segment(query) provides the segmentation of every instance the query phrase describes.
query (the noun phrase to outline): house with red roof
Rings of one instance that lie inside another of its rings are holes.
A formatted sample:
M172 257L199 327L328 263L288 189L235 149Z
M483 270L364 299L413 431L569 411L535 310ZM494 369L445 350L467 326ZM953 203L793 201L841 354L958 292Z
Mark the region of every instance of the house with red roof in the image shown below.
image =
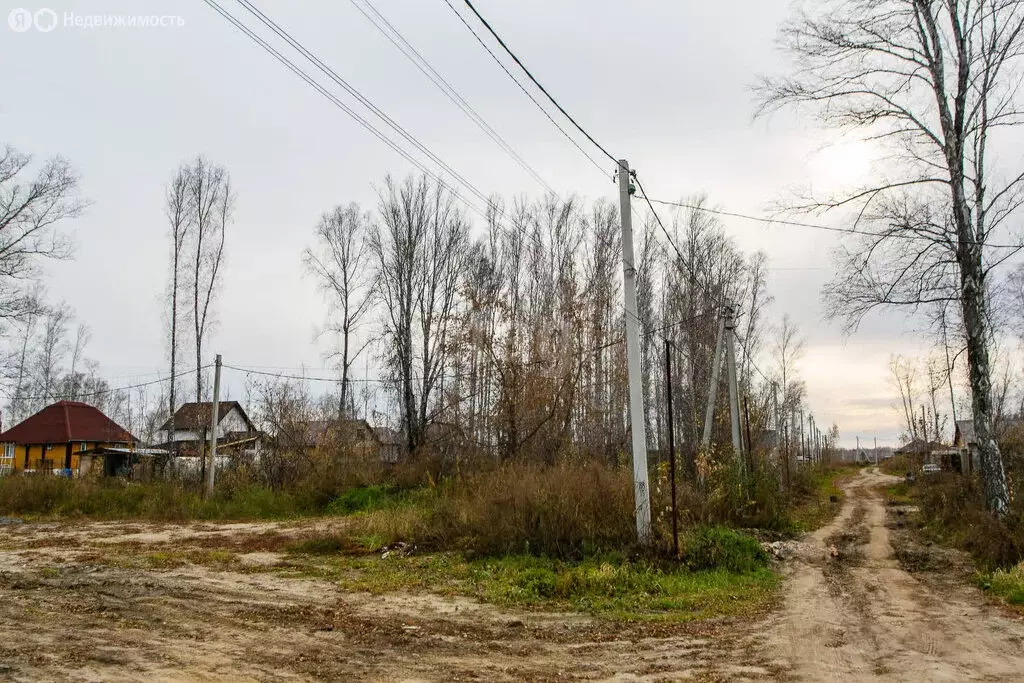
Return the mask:
M77 471L79 466L79 453L99 448L133 448L137 442L136 438L96 408L88 404L74 401L61 401L44 408L30 417L0 434L1 461L14 471Z

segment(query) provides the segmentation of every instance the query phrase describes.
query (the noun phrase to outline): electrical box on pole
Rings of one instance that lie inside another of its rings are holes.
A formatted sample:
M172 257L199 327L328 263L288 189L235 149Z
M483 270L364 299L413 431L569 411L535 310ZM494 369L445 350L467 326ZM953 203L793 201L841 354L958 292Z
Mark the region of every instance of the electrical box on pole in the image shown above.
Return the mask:
M636 525L638 538L641 543L647 543L650 538L650 521L651 517L647 462L646 421L644 413L639 325L637 309L636 277L631 220L631 196L635 191L627 160L620 160L618 172L621 216L625 306L625 317L632 453Z

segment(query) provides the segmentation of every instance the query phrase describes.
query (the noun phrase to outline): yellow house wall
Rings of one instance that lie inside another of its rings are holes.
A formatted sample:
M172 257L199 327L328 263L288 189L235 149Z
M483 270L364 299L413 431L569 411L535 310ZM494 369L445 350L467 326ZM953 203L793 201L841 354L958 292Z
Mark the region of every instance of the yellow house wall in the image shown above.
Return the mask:
M49 469L60 469L64 467L66 448L66 442L57 444L52 444L50 450L46 450L45 445L15 445L14 471L21 471L26 469L26 451L28 454L28 470L39 470L44 459L49 460ZM124 447L125 443L99 442L84 442L74 441L72 445L71 470L77 472L79 465L79 458L76 453L98 447Z

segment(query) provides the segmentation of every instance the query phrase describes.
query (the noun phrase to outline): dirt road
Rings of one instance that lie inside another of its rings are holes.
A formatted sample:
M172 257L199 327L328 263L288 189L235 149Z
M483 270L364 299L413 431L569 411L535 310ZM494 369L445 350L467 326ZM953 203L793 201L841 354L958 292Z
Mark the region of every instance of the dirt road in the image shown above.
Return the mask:
M767 647L781 653L780 663L798 681L917 681L1024 680L1024 622L986 604L977 590L940 573L932 576L912 575L902 569L895 558L886 519L887 509L877 487L897 478L866 470L844 486L847 496L841 511L833 523L810 536L800 557L789 565L787 596L782 610L769 622Z
M623 624L572 614L506 610L461 598L402 593L379 596L349 592L314 574L289 572L283 546L305 533L322 532L334 522L171 525L79 522L0 525L0 681L193 681L348 680L427 681L613 680L618 681L855 681L1024 680L1024 624L983 603L979 593L966 585L909 575L894 561L882 501L871 488L885 482L883 475L865 472L847 485L848 497L835 523L806 539L799 556L787 563L785 597L777 612L760 621L726 620L684 624Z

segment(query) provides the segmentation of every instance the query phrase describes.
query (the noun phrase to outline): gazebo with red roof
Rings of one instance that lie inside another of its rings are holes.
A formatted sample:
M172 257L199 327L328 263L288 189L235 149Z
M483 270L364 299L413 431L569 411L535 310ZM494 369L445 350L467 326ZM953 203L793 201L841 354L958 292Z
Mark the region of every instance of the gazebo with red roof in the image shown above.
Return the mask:
M101 447L133 447L138 440L95 407L82 402L70 401L60 401L43 409L0 435L5 460L11 463L15 471L52 470L77 470L79 452Z

